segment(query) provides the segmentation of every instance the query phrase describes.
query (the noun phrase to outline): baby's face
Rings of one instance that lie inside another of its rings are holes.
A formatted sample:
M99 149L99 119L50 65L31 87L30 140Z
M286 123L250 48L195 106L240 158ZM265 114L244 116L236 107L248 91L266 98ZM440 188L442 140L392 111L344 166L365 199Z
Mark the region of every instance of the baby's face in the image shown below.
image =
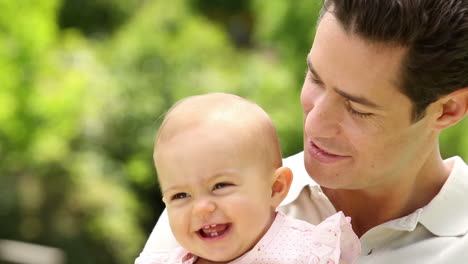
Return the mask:
M170 224L175 237L182 246L195 255L213 261L227 261L237 258L253 247L268 229L274 217L274 205L272 205L272 183L274 171L273 166L266 166L263 161L251 159L254 155L241 152L241 148L232 137L227 138L225 133L213 133L208 137L204 132L196 131L182 132L167 142L159 144L155 155L158 174L163 193L163 198L168 210Z

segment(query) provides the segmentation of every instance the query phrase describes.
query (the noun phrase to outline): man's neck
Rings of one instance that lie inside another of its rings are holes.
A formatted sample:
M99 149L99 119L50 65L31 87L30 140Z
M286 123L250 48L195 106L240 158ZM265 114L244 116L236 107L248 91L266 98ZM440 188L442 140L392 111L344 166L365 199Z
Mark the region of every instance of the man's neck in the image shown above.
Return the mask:
M415 173L408 175L401 175L399 179L405 179L385 187L360 190L330 189L323 187L321 188L335 207L337 211L343 211L345 215L350 216L352 220L353 229L359 237L374 227L389 221L395 219L405 216L426 205L436 196L442 187L450 173L452 164L445 164L439 155L431 159L426 160L425 164Z

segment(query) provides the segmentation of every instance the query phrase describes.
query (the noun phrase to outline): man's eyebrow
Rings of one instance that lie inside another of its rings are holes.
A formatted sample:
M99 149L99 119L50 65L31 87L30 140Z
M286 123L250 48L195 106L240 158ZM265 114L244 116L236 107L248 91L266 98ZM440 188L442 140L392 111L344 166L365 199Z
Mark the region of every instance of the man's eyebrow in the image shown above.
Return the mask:
M375 108L380 108L380 106L366 98L361 96L353 95L352 95L341 90L335 87L334 86L333 90L340 95L350 101L363 105ZM321 80L320 76L314 68L310 60L307 57L307 63L309 71L318 79Z
M366 98L361 96L352 95L338 89L339 88L333 87L334 91L343 97L344 97L350 101L363 105L375 108L381 108L380 106Z
M309 71L318 79L321 80L320 76L319 75L315 70L310 60L307 57L306 61L308 66Z

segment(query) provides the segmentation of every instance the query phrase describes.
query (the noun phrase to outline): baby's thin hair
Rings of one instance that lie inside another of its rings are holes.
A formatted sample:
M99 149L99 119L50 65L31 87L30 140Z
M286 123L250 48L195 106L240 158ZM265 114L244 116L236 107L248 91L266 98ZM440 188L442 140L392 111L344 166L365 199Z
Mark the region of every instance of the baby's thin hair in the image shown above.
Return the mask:
M220 93L212 93L210 94L197 95L185 98L175 103L165 114L155 139L155 154L158 145L162 142L166 141L173 137L177 132L170 133L166 130L173 118L182 118L184 125L182 131L208 122L212 122L222 126L231 125L238 129L238 134L243 134L244 140L251 139L252 144L258 144L259 148L255 151L260 155L269 155L276 167L282 166L281 150L279 146L279 139L273 122L266 112L259 106L251 101L236 95ZM279 152L279 155L274 154Z

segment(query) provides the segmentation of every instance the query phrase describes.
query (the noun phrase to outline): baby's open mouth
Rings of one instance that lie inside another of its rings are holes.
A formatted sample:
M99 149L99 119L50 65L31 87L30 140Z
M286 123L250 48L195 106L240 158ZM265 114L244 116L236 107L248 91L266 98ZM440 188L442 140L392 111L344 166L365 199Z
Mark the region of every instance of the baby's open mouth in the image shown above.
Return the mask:
M226 233L229 229L231 225L232 224L212 224L214 225L209 225L202 228L199 231L200 236L204 238L214 238L219 237Z

